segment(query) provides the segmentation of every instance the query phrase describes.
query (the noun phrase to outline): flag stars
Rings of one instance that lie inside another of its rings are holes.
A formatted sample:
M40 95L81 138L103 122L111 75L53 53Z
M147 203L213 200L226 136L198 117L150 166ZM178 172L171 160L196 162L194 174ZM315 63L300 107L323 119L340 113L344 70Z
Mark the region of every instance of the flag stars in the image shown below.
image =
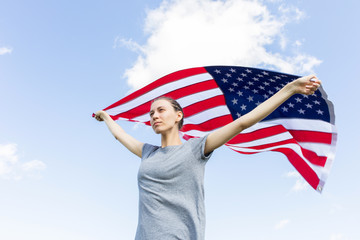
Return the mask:
M301 103L302 102L302 98L301 100L298 96L296 99L295 97L295 101L298 103Z
M269 95L265 94L262 96L266 99L270 98L269 97Z
M232 101L233 105L237 104L238 103L238 99L234 98Z
M260 85L258 88L262 89L260 90L265 90L265 87Z
M277 79L281 79L281 77L277 76L274 77Z
M236 93L240 96L243 96L243 92L239 91Z
M243 78L238 77L237 80L239 81L243 81Z
M228 73L225 75L229 78L233 77L232 76L232 75Z
M250 89L250 88L251 87L247 86L242 87L247 90Z
M230 72L235 73L236 73L236 70L232 68L231 67Z
M269 79L270 82L275 82L277 81L273 79Z
M220 80L224 83L228 83L228 80L224 78Z
M256 93L257 95L258 91L257 89L253 89L252 91L255 95Z
M316 105L320 105L320 102L316 100L314 101L313 101Z
M305 114L305 110L301 109L300 109L297 111L301 114Z
M240 107L242 111L245 111L246 109L246 105L242 104Z
M249 69L244 70L248 73L252 73L253 72Z
M323 111L319 109L320 110L315 111L320 115L323 115L324 112Z
M262 83L266 86L269 86L271 84L267 82Z
M306 107L311 109L313 105L312 105L308 103L305 105Z
M249 86L254 85L254 83L250 81L248 81L248 84L251 85Z
M234 92L234 89L232 88L227 89L230 91L228 92Z
M260 78L265 76L262 76L264 75L258 74L256 75Z
M281 108L283 111L284 112L288 112L288 108L285 106Z
M275 94L274 93L274 92L270 90L267 92L271 95Z
M262 74L268 76L270 74L268 72L264 71L263 70Z
M236 114L239 119L241 116L241 114L237 112Z
M288 103L288 105L290 108L294 108L294 104L290 103Z
M261 104L261 102L259 101L255 103L256 105L257 106Z
M255 101L253 99L253 96L250 96L247 98L249 102Z
M255 81L259 81L259 78L253 77L252 79Z
M281 88L277 86L275 88L276 92L277 91L281 90Z
M235 82L231 84L235 87L238 87L238 84Z
M221 74L221 71L217 69L214 71L216 74Z
M247 77L247 74L243 73L241 73L242 77Z

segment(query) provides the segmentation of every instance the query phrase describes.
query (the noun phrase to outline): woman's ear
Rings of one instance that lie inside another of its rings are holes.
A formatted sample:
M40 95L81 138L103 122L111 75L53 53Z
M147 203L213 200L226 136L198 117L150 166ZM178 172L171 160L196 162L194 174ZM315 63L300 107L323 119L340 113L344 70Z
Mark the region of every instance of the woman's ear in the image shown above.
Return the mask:
M178 110L177 115L176 121L179 122L181 122L179 121L183 118L183 114L180 110L179 112Z

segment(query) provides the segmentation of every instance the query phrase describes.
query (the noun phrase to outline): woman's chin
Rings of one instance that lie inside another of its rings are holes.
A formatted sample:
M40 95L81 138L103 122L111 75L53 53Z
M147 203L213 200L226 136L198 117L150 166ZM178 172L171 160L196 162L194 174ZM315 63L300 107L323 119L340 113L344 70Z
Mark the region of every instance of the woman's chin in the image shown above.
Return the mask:
M159 128L158 127L154 127L156 128L153 128L153 130L156 134L160 134L161 132Z

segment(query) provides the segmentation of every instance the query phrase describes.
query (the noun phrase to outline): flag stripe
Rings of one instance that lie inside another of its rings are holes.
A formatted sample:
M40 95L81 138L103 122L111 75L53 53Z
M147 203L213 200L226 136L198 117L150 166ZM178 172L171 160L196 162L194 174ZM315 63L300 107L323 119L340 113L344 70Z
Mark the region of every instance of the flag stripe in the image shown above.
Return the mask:
M210 109L206 109L206 110L199 113L191 116L184 119L184 125L189 124L200 124L208 120L208 119L209 113L213 118L222 117L220 116L230 115L231 117L231 114L227 107L225 106L217 106L215 107Z
M204 73L196 75L187 77L188 78L181 79L181 81L174 81L158 87L139 96L113 108L105 109L110 115L116 115L120 113L125 112L131 110L135 106L141 105L158 97L166 94L176 89L182 88L193 84L205 81L211 80L212 76L207 73Z
M225 100L222 94L202 101L195 102L195 103L184 108L183 107L184 114L186 118L203 111L203 106L206 106L207 109L212 108L219 106L224 106L226 105Z
M200 124L188 124L184 125L182 129L180 129L184 132L191 130L195 130L194 129L202 131L211 131L215 129L219 128L233 121L231 115L225 115L215 118L213 118Z
M198 67L200 68L194 68L181 70L167 75L153 82L125 97L113 104L104 109L105 111L113 108L132 100L142 95L166 84L172 82L180 80L191 76L200 74L207 73L206 69L202 67Z
M318 132L314 131L296 130L289 130L290 134L299 142L307 142L318 143L331 144L332 138L332 134L330 133Z
M254 150L258 150L267 149L278 146L292 143L293 144L297 144L295 140L291 138L283 140L275 141L274 141L270 143L259 145L257 145L249 143L249 145L245 146L242 144L234 144L231 146L235 146L241 148L246 148ZM305 149L300 146L299 146L305 158L310 162L318 166L324 167L325 163L326 163L327 157L325 156L318 156L316 153L309 150Z
M290 162L304 178L313 188L318 190L318 186L320 182L320 180L318 176L314 170L293 150L290 148L280 148L276 149L277 152L281 152L286 155L288 159Z
M177 99L186 95L190 95L195 94L199 91L203 91L215 89L216 93L218 91L216 82L213 80L208 80L210 81L206 81L187 86L175 90L167 93L167 94L163 96L167 96L170 97L176 100ZM148 114L150 110L152 99L138 106L128 110L128 111L117 114L116 117L131 118L135 118L138 116L146 114L148 119L149 118ZM156 96L159 97L161 96Z
M265 121L260 122L244 130L243 133L252 132L256 130L256 129L263 128L271 126L280 125L284 126L286 129L291 130L303 130L319 132L334 133L336 132L336 130L332 124L323 121L317 120L292 118L294 119L277 119Z

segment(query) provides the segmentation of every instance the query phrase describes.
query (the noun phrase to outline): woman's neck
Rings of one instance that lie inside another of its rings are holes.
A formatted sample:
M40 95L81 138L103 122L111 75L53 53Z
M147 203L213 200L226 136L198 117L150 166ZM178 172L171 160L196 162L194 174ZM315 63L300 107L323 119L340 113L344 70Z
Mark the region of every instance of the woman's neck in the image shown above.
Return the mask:
M179 131L178 130L174 128L171 132L168 132L161 135L161 147L163 148L169 146L177 145L181 145L182 143L180 138Z

